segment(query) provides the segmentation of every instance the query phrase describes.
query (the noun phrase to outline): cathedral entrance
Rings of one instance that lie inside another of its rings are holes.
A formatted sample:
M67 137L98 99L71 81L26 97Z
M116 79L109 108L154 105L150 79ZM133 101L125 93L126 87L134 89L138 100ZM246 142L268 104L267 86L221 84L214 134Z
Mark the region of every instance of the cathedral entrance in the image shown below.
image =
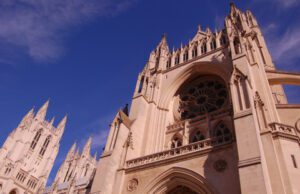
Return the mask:
M200 194L196 192L195 192L189 188L184 186L180 185L168 192L166 193L169 194Z
M10 194L17 194L16 190L13 190L8 193Z

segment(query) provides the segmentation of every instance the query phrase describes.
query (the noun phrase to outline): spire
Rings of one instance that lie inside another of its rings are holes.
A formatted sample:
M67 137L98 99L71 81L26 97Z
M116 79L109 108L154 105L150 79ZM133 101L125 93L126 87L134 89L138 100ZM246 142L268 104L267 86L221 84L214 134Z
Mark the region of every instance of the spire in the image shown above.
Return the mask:
M75 152L75 150L77 146L76 141L72 146L68 152L66 159L69 159L74 156Z
M60 133L60 135L61 137L64 131L67 120L67 114L60 122L57 127L56 132Z
M49 123L52 127L53 125L55 118L54 116Z
M42 120L44 120L46 115L49 103L49 100L47 100L44 104L38 111L36 115L36 118Z
M93 157L93 160L96 161L97 161L97 151L96 151Z
M19 125L20 126L26 125L27 121L32 118L34 117L34 108L32 108L23 118Z
M83 149L82 154L85 155L90 155L90 151L92 142L92 138L90 136L86 143Z
M197 33L201 33L202 32L201 25L198 25Z

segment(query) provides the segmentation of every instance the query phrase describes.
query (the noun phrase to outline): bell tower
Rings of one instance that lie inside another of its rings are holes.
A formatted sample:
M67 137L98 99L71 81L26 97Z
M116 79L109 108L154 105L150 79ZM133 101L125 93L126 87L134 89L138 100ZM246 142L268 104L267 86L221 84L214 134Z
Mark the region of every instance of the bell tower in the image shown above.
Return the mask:
M45 186L51 170L59 150L60 140L65 128L67 118L66 117L59 123L58 127L54 127L53 124L54 118L50 121L45 120L49 102L48 100L35 114L32 108L24 117L20 123L10 134L3 145L0 150L0 192L4 194L17 193L23 193L34 194L42 191Z

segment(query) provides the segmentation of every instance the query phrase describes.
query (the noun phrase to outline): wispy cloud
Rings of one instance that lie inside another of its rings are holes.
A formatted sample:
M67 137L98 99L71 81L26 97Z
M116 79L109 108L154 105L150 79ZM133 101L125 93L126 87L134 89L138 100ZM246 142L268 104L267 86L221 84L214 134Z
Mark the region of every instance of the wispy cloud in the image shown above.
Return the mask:
M88 135L82 138L82 139L79 143L79 147L82 148L85 144L88 138L91 137L93 138L92 146L92 150L94 150L98 151L98 155L102 150L101 150L98 149L102 149L105 146L107 137L109 132L109 124L111 123L114 116L113 114L108 114L108 115L101 117L98 119L97 119L86 126L86 127L88 130Z
M300 27L299 25L295 25L285 30L284 32L280 33L278 26L274 24L270 24L265 28L263 30L267 40L268 46L271 52L273 59L278 65L279 67L283 67L283 65L288 65L292 68L297 66L293 64L296 60L300 58L300 50L298 49L300 44Z
M299 4L299 0L276 0L276 2L277 2L285 8L289 8L295 6Z
M1 25L0 32L0 45L5 44L7 48L8 46L20 49L34 59L38 61L44 61L58 58L63 52L64 48L62 44L62 37L70 27L80 25L89 20L99 17L113 16L129 8L135 0L37 0L0 0L0 21Z

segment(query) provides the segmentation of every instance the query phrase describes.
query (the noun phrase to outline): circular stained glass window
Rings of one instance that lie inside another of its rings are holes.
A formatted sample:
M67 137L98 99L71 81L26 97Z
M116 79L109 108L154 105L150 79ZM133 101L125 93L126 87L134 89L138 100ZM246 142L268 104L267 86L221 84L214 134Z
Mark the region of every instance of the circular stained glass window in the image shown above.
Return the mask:
M181 119L189 119L207 113L217 110L221 108L226 104L228 95L226 87L222 81L215 77L204 77L196 80L190 83L180 92L179 97L179 106L178 111L180 115Z

